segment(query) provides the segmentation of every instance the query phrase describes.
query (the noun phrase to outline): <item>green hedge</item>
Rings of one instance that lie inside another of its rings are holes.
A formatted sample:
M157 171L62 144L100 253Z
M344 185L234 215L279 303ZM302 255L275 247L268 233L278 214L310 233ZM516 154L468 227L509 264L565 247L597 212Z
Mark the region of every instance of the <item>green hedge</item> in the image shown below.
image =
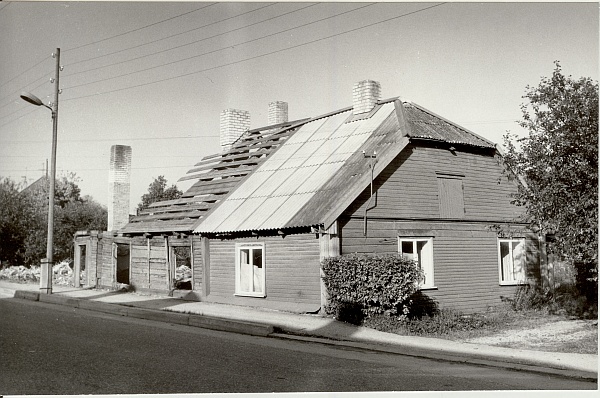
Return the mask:
M404 316L408 314L407 298L418 290L418 283L423 277L423 273L415 262L404 258L397 254L372 255L358 254L351 254L338 257L327 258L322 262L323 280L327 288L329 302L325 312L335 315L338 319L359 325L362 318L381 313Z

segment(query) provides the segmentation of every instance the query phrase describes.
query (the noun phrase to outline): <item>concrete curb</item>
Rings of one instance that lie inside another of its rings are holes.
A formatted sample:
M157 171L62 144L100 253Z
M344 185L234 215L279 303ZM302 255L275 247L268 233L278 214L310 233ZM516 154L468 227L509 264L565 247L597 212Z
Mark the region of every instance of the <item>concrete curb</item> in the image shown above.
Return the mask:
M156 321L202 328L207 329L245 334L264 337L271 335L274 331L273 326L259 323L226 319L200 315L175 312L164 310L157 310L140 308L116 304L112 304L83 299L79 299L57 295L49 295L36 292L16 290L14 294L14 298L43 302L88 310L140 319Z
M33 301L39 301L39 296L41 295L37 292L28 291L16 290L14 294L14 298L25 299Z

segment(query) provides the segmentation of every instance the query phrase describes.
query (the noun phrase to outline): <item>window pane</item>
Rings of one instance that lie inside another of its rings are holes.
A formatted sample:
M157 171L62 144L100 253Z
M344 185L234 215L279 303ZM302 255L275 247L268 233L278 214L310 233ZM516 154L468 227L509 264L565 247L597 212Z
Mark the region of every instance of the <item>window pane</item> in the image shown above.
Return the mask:
M252 264L249 263L250 255L250 249L241 249L240 252L240 265L239 284L241 292L252 292L251 285L253 270Z
M426 248L427 241L417 241L417 255L419 268L424 271L424 279L422 283L423 285L427 285L429 282L429 274L430 272L428 264L428 257Z
M403 256L407 259L412 260L416 260L416 253L414 253L413 245L413 241L401 241L401 252Z
M261 268L262 268L262 249L254 249L253 252L253 262L254 266Z
M524 266L525 260L524 239L519 241L515 241L511 242L513 251L513 280L518 281L522 281L525 279Z
M509 242L501 241L500 244L500 263L501 269L502 281L508 281L512 280L511 276L512 274L510 253L510 249Z

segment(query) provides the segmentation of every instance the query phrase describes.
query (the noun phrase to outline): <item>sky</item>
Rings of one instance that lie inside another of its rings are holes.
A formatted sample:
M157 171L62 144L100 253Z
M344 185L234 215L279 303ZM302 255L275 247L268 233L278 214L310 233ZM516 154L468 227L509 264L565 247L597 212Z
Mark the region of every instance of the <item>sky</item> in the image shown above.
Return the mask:
M57 177L75 172L82 195L89 195L105 206L108 200L108 171L112 144L132 146L131 207L132 214L154 178L161 175L184 191L193 181L178 182L202 157L219 152L219 113L226 108L244 109L251 113L251 128L266 126L269 101L288 101L290 120L320 115L352 105L352 84L365 79L380 81L383 99L399 96L414 102L500 145L507 131L522 136L527 133L518 126L527 85L536 87L542 76L550 76L558 59L565 75L598 79L599 42L598 3L436 3L396 2L374 3L338 2L331 3L143 2L0 2L0 177L30 182L42 176L51 152L52 124L50 110L26 103L18 97L22 91L30 91L47 103L53 98L55 61L50 54L60 47L60 85L57 153Z

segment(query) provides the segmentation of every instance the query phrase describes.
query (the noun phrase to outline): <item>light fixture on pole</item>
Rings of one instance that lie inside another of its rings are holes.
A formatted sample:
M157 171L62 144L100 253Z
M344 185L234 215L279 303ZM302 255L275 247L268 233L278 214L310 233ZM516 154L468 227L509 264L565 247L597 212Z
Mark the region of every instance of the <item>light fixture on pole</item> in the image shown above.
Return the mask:
M60 65L60 47L52 55L56 60L56 66L55 77L53 82L55 86L54 100L49 106L44 104L39 98L32 94L24 91L19 97L29 103L38 106L43 106L51 110L52 114L53 128L52 142L51 165L49 186L48 207L48 223L47 246L46 258L42 259L40 281L40 293L52 294L53 264L53 243L54 221L54 202L55 190L56 168L56 153L57 137L58 115L59 79Z

